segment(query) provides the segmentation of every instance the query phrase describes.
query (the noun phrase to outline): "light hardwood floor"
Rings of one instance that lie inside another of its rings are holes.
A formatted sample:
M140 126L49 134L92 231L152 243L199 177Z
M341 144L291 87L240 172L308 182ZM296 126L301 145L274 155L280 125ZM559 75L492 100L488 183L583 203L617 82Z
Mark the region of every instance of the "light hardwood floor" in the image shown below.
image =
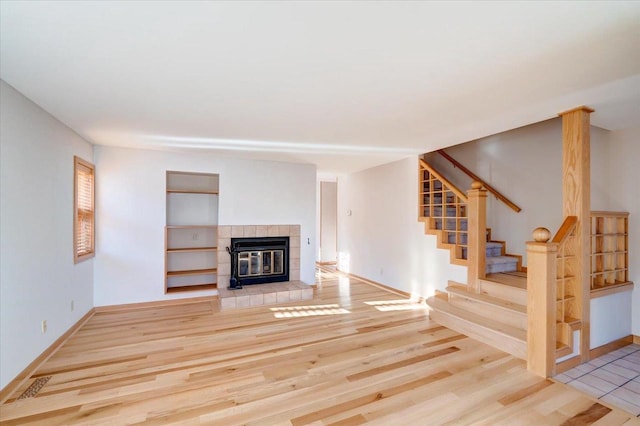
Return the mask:
M320 273L315 298L311 301L220 312L211 302L97 313L0 407L1 425L24 424L213 424L352 425L366 423L385 425L492 424L574 425L583 424L611 425L638 424L638 419L619 409L611 409L567 386L538 378L526 371L525 362L429 321L425 305L412 303L382 289L330 273ZM17 399L35 379L52 376L35 397Z

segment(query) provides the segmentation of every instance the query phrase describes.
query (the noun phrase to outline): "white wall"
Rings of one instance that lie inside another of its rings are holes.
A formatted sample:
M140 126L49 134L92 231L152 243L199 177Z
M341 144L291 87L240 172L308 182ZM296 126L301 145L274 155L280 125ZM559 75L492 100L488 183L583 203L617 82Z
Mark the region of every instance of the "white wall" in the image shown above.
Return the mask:
M523 261L526 266L526 241L532 240L532 230L541 226L548 228L553 236L563 221L562 208L562 119L557 118L448 148L447 153L495 188L521 208L521 212L517 213L489 193L487 205L487 226L492 228L492 239L507 241L507 253L523 255ZM609 132L592 126L591 133L591 204L593 210L610 210L609 157ZM465 192L470 188L471 180L437 153L430 153L427 161Z
M632 311L632 304L629 291L614 294L592 299L590 305L591 313L590 336L590 348L593 349L618 339L631 335Z
M629 241L628 248L629 252L630 278L635 284L635 288L632 293L623 293L632 299L632 333L640 337L640 127L613 132L611 134L609 174L610 172L611 210L629 211Z
M99 306L161 300L215 294L215 290L164 295L164 233L166 202L166 170L216 173L220 175L219 225L301 224L301 280L310 284L315 282L316 190L316 171L314 165L248 160L203 153L182 153L106 147L96 147L98 224L97 255L95 261L95 305Z
M93 259L73 265L73 156L77 155L88 161L93 161L93 147L67 127L4 82L0 80L0 174L0 386L2 388L93 307ZM41 333L41 320L47 320L47 333ZM70 309L74 300L74 311Z
M339 265L341 269L407 292L427 297L432 295L436 289L444 291L449 279L465 283L467 268L449 264L449 250L436 249L436 236L424 235L424 225L417 220L418 202L418 184L417 157L409 158L338 178L338 238ZM352 212L351 216L347 215L348 210Z

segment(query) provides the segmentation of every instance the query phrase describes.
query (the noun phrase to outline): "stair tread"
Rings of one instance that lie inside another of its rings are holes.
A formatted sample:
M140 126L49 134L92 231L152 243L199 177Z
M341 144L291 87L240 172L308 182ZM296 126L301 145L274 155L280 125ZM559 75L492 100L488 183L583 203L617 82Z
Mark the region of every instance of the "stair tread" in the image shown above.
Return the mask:
M489 329L506 337L523 342L526 342L527 335L526 331L474 313L471 313L463 309L453 306L446 300L441 297L431 297L427 299L427 304L434 309L448 313L457 317L473 323L480 327L487 329Z
M512 263L517 264L518 261L517 258L509 256L492 256L490 257L486 257L486 264L503 264Z
M485 278L480 281L484 281L496 284L500 284L520 289L526 291L527 281L526 274L520 273L516 273L513 272L509 273L501 273L487 274Z
M528 313L525 305L518 304L501 298L479 293L474 293L467 291L466 285L456 284L450 284L446 289L448 292L481 302L494 305L502 308L524 314Z

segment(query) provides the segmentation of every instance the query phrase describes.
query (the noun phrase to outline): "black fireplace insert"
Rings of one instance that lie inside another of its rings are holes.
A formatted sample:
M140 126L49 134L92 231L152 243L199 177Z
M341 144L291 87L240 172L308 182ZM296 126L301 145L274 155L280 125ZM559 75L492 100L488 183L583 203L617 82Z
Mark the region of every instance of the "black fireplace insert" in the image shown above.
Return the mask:
M230 289L240 289L245 285L289 281L289 237L281 237L239 238L232 238L230 247L226 249L231 257L231 266Z

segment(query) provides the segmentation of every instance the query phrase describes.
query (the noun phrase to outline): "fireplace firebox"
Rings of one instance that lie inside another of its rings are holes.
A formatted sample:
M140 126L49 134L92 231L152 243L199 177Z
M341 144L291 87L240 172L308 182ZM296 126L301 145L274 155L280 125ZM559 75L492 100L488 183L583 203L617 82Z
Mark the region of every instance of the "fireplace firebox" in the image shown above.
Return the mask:
M240 289L245 285L289 281L289 237L280 237L242 238L231 238L231 245L226 248L231 257L231 266L230 289Z

